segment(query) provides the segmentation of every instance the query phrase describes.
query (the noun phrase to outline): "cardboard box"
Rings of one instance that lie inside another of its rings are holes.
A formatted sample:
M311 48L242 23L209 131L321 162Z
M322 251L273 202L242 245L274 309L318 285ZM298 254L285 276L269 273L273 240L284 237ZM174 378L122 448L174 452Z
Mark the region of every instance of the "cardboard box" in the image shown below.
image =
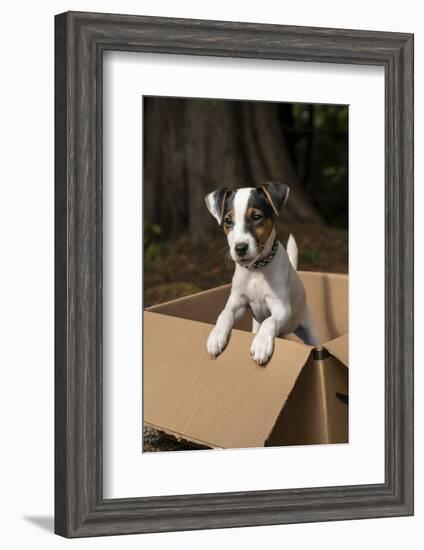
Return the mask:
M248 313L233 329L227 348L216 360L211 360L206 351L207 337L224 305L230 291L230 284L149 308L144 311L144 422L171 435L210 447L223 448L238 448L286 445L348 443L348 275L300 272L307 294L307 298L322 339L322 346L315 348L305 345L293 335L288 339L276 338L273 357L265 367L258 366L250 357L251 333L251 318Z

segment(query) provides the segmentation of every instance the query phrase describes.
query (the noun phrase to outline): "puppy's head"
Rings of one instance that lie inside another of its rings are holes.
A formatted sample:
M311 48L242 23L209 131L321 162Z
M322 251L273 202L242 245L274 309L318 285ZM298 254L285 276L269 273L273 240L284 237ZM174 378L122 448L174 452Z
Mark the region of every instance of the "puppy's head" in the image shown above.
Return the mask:
M205 198L207 208L217 221L219 225L223 225L224 231L226 233L232 259L241 265L247 266L255 261L265 251L265 247L273 244L268 242L274 228L273 215L279 215L289 195L289 187L279 183L267 183L257 188L241 188L234 191L224 188L208 194Z

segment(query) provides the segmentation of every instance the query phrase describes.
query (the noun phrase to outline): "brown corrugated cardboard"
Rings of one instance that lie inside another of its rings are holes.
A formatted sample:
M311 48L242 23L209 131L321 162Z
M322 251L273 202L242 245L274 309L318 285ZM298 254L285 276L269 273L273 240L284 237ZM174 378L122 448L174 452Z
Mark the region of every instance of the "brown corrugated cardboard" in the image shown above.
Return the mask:
M348 277L343 275L301 272L311 308L322 338L323 346L317 349L304 345L294 336L289 339L276 338L273 357L265 367L260 367L250 358L251 332L251 321L247 315L232 332L227 348L214 362L208 357L205 346L207 337L229 294L230 285L224 286L149 308L144 314L144 422L173 435L212 447L233 448L273 445L288 445L347 442L348 410L347 403L348 313Z

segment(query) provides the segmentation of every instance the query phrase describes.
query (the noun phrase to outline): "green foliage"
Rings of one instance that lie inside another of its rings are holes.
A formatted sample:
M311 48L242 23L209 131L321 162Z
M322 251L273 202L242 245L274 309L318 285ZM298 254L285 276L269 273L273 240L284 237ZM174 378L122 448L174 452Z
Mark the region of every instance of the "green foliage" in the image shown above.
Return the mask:
M292 159L305 189L322 216L329 225L347 229L348 222L348 106L342 105L304 104L291 104L291 124L285 124L284 129L287 139Z
M323 259L323 254L317 249L304 249L300 251L300 258L303 264L307 266L314 267L318 266L322 263Z
M156 285L146 289L144 297L145 306L149 306L161 303L178 298L194 294L200 291L199 287L191 283L183 282L179 282L175 283L168 283Z
M156 224L145 224L144 229L143 241L144 253L144 261L148 263L152 261L159 256L163 248L162 237L162 230L160 226Z

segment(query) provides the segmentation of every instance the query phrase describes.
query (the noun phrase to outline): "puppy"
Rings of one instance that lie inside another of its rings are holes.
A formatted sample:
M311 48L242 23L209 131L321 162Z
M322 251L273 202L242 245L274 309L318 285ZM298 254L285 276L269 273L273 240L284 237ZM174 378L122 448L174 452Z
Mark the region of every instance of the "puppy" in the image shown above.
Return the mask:
M305 291L301 280L296 271L298 251L294 238L290 235L286 250L278 241L273 221L274 216L278 216L287 200L289 193L289 187L280 183L267 183L257 188L241 188L234 191L225 188L212 192L205 197L207 208L219 224L223 226L228 242L231 256L236 265L230 295L226 304L207 340L207 351L212 358L216 358L225 348L233 325L249 309L253 318L252 330L255 335L250 350L252 358L260 365L266 364L272 356L275 337L295 333L307 344L316 345L320 342L306 303Z

